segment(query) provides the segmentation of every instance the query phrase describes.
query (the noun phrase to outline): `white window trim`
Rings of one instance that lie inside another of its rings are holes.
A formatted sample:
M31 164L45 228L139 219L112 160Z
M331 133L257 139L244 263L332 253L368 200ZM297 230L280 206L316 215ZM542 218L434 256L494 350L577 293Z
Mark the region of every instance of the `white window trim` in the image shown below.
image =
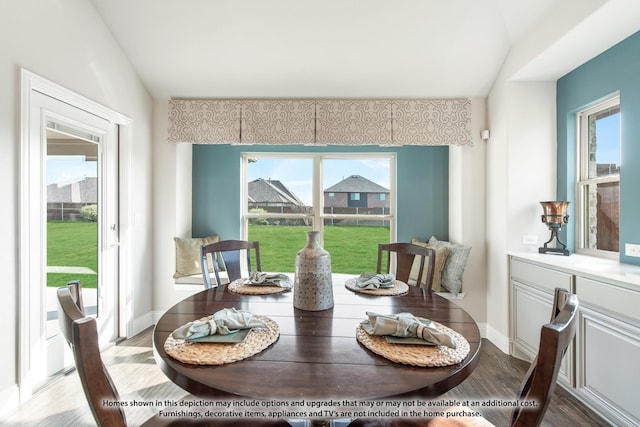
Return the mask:
M585 120L589 115L620 104L620 97L619 93L607 98L605 100L597 103L590 107L580 111L576 115L576 148L577 158L575 196L576 204L576 215L575 228L576 236L575 253L609 259L619 259L619 252L608 251L600 249L591 249L585 247L586 243L585 220L584 214L586 207L586 201L583 195L586 187L595 184L602 184L612 182L620 182L620 175L614 175L591 178L588 177L588 156L586 152L588 149L588 141L585 139L588 134L588 120Z
M285 219L306 218L312 220L313 231L322 231L325 219L368 219L385 220L389 222L390 232L390 241L396 241L396 224L395 220L396 214L396 155L392 153L282 153L246 152L242 154L241 177L241 239L248 240L248 226L250 218L281 218ZM367 158L386 158L390 160L390 204L389 213L384 215L333 214L324 214L324 195L322 185L322 159L365 159ZM312 197L313 209L311 214L248 213L248 184L247 169L248 159L256 157L267 158L289 158L312 159L313 165L313 193Z

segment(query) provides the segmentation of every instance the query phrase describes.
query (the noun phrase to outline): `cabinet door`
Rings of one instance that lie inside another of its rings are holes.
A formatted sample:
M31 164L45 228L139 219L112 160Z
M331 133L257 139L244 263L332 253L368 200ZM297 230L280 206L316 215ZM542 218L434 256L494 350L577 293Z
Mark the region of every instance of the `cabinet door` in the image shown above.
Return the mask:
M513 356L530 361L534 359L538 351L541 329L543 325L549 323L551 315L553 302L553 294L545 292L528 285L512 280L512 336L514 347ZM573 371L572 367L573 353L573 348L570 346L563 360L559 376L559 381L566 385L573 385Z
M640 425L640 408L637 388L640 383L640 369L638 365L640 358L640 329L637 325L616 319L593 308L584 305L581 309L578 336L578 387L582 396L596 406L607 412L608 418L616 419L618 425Z

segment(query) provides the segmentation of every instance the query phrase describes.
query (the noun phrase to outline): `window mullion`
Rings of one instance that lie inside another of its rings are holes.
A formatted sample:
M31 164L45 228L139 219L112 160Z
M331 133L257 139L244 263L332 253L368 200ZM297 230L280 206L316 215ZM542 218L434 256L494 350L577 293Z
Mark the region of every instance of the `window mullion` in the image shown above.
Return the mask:
M322 173L322 157L317 154L313 156L313 198L313 231L322 231L323 227L322 213L323 205Z

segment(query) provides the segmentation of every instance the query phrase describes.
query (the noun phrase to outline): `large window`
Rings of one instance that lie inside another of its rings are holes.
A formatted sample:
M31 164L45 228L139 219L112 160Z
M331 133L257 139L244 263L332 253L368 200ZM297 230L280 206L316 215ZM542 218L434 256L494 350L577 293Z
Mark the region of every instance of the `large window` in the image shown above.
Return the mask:
M242 185L243 238L260 241L262 265L265 271L293 271L297 251L303 247L306 241L305 231L323 231L323 246L332 255L332 272L358 274L364 271L375 271L378 243L387 243L395 237L394 213L395 205L395 156L391 154L302 154L280 153L243 153Z
M620 139L620 110L619 97L617 96L600 104L578 113L579 133L579 147L580 159L578 167L579 175L577 190L578 239L579 239L578 251L598 255L614 254L619 251L620 171L621 160Z

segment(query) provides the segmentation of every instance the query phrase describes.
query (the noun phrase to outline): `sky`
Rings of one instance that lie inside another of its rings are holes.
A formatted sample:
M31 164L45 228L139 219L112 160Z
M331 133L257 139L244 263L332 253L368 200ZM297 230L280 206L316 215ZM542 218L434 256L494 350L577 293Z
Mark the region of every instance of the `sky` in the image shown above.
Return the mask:
M596 159L597 163L620 165L620 112L597 120L596 125L596 138L597 144Z
M280 181L301 200L308 205L312 205L312 188L313 164L311 159L280 159L264 157L254 163L250 163L247 169L248 181L259 178L276 180ZM323 189L333 185L352 175L360 175L386 188L390 188L390 158L373 158L351 159L339 158L341 159L325 159L323 163Z
M97 161L85 162L85 156L47 156L46 173L46 184L59 184L64 185L84 179L86 177L97 177Z

